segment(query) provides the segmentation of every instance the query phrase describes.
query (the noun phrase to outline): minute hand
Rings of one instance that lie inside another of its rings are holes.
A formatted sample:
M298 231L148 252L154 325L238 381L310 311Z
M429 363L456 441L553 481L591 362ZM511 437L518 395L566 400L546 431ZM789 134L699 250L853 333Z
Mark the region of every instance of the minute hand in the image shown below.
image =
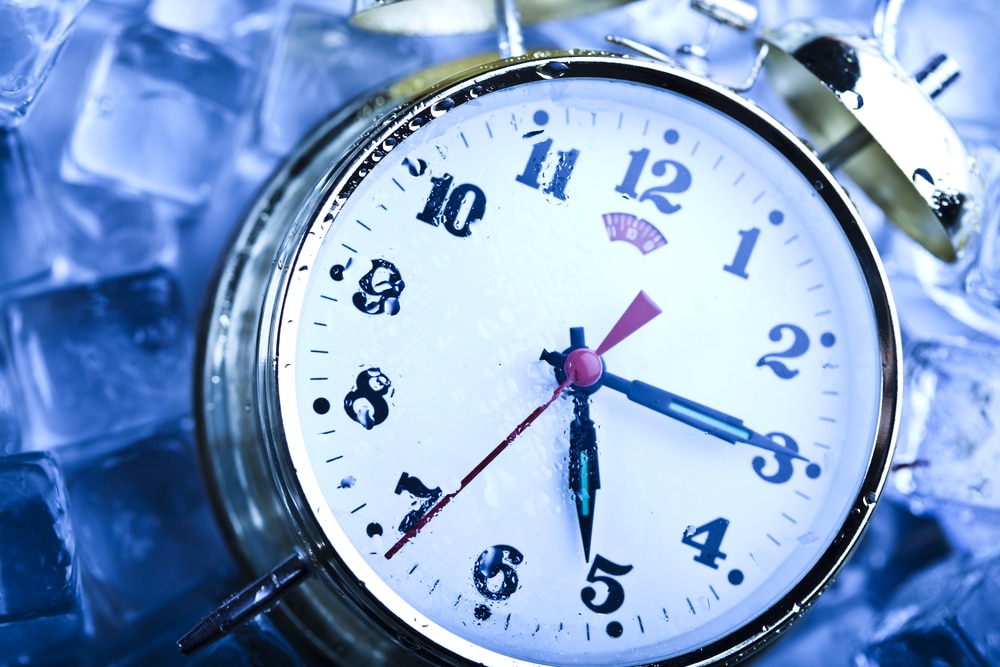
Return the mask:
M601 379L602 386L622 393L631 401L665 415L730 443L745 443L789 458L809 461L805 458L768 437L744 426L742 420L646 383L636 380L630 381L605 371Z

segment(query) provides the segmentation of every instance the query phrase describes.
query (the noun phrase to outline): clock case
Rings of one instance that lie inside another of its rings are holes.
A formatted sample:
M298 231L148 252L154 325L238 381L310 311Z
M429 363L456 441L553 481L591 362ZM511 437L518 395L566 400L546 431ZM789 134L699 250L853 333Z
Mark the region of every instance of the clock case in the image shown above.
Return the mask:
M723 638L690 653L666 659L658 665L735 664L767 644L818 598L857 542L872 513L887 474L897 422L899 345L895 314L884 274L870 239L847 196L812 151L775 120L732 91L673 67L614 54L586 52L538 52L506 60L474 59L427 70L331 115L311 132L277 170L248 209L220 268L203 317L195 383L195 410L202 463L215 509L234 553L247 572L257 576L297 551L309 565L313 576L286 594L271 616L302 651L332 663L373 665L482 664L525 665L467 644L463 657L434 643L375 598L338 558L337 549L321 531L297 482L284 439L283 418L277 408L276 336L285 288L311 224L323 219L316 213L331 200L333 213L388 151L405 149L405 138L454 106L489 94L492 90L546 79L588 77L623 79L684 95L722 111L768 141L804 174L839 220L859 261L871 294L881 348L882 386L877 436L871 447L866 475L838 535L803 579L771 607Z

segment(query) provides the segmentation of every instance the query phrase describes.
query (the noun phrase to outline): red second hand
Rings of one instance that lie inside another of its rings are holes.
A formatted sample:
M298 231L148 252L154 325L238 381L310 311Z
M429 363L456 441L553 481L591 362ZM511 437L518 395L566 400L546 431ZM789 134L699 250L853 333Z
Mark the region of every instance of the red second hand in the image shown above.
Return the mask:
M458 488L453 492L444 496L393 545L385 554L385 559L390 559L467 486L549 407L553 404L563 391L577 380L575 373L567 372L567 379L557 387L549 399L544 403L536 408L497 446L471 471L462 479ZM603 341L593 353L598 357L606 352L636 331L663 311L641 290Z

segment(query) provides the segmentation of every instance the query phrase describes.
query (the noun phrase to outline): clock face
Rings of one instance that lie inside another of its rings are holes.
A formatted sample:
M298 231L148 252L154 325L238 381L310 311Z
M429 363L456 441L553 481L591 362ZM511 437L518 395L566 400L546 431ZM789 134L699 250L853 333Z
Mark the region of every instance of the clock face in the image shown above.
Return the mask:
M894 338L891 313L868 243L834 185L770 123L731 96L640 65L604 63L594 75L572 60L569 69L534 74L534 65L431 101L377 139L369 155L335 183L299 238L275 320L276 396L287 454L287 477L341 565L362 585L348 593L449 654L488 664L640 664L684 655L707 645L722 654L797 610L816 590L856 538L858 509L880 489L894 413ZM568 348L597 348L640 292L662 312L637 326L603 354L604 376L591 365L587 390L570 384L555 396Z

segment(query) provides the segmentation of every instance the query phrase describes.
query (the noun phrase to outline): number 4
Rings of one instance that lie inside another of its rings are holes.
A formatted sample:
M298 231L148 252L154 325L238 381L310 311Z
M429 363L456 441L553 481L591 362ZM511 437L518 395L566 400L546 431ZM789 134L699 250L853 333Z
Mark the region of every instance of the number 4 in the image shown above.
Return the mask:
M692 559L714 569L719 569L715 559L726 559L726 554L721 551L721 544L726 531L729 525L729 519L719 518L696 528L688 527L682 537L682 543L698 550L699 554ZM706 534L704 540L700 542L693 538L702 534Z

